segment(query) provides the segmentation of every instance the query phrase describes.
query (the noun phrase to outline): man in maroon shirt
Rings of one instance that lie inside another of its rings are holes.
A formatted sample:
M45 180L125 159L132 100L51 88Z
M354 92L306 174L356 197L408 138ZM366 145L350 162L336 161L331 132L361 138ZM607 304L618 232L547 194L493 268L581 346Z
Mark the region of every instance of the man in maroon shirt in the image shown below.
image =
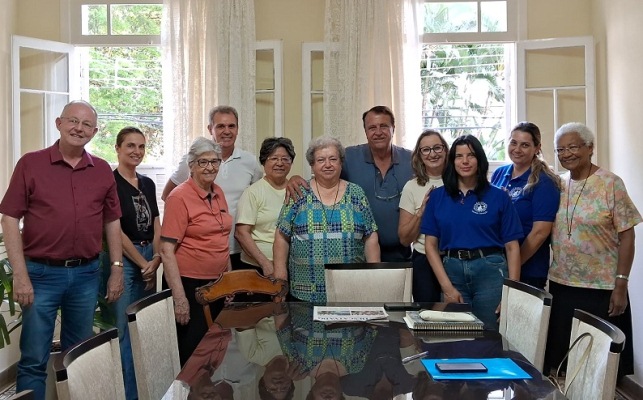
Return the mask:
M21 305L23 322L20 340L21 357L18 364L17 391L32 389L37 399L44 399L45 393L46 368L58 309L62 310L61 341L63 350L93 334L92 328L100 276L98 255L101 250L103 229L110 249L111 273L108 284L107 301L115 301L123 292L122 251L120 221L121 212L113 174L107 162L86 152L84 148L97 132L97 112L88 102L74 101L65 106L55 122L61 138L51 147L24 155L17 163L8 188L0 205L1 221L7 253L14 273L14 299ZM23 231L19 231L19 220L23 218Z

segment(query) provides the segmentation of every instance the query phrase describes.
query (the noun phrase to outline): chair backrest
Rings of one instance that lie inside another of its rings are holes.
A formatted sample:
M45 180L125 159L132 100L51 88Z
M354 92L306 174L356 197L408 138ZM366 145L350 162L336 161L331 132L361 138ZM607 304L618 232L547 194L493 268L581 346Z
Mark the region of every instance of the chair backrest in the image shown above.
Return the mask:
M545 291L527 284L513 280L505 279L503 285L499 331L508 341L512 345L513 349L518 351L530 361L536 368L542 372L544 360L552 300L552 295Z
M96 400L120 400L125 399L124 383L122 373L120 351L117 328L111 328L79 343L71 347L61 354L54 362L54 368L58 398L62 400L82 400L90 398Z
M154 399L160 399L171 385L173 381L180 371L180 366L173 300L170 288L146 297L128 306L126 310L139 399L143 400Z
M325 264L325 278L327 297L327 302L412 302L412 266L410 262L378 262L376 263Z
M237 270L223 273L218 279L196 289L196 300L204 306L204 310L208 326L211 326L213 322L209 304L219 299L233 299L236 294L246 294L250 295L261 294L270 295L275 302L279 302L284 301L288 290L288 282L284 280L264 276L255 270Z
M623 332L611 323L584 311L576 309L574 314L570 339L570 347L577 337L587 332L593 338L588 357L583 361L582 356L589 344L589 338L583 338L570 352L567 366L566 383L566 395L570 400L591 399L614 399L620 354L624 347L626 338ZM579 373L570 383L571 376L578 369Z
M9 400L31 400L35 399L35 396L33 390L24 390L20 392L15 394L11 397L10 396Z

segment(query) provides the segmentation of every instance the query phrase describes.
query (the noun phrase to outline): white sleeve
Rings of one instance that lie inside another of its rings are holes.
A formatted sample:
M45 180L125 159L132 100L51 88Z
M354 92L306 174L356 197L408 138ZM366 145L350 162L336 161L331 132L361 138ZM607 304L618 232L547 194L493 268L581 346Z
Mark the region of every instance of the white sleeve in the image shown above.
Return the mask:
M181 159L178 165L170 177L170 179L174 184L178 185L184 182L189 176L189 169L187 161L187 153Z
M264 172L263 168L259 162L255 158L254 162L253 173L251 181L251 183L254 183L258 181L263 178Z

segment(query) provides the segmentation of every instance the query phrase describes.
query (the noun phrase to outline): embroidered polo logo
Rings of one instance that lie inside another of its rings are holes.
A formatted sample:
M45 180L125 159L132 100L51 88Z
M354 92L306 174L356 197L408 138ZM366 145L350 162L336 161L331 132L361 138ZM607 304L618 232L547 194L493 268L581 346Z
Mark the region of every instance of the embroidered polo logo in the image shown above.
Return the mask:
M473 213L482 215L487 213L487 209L488 207L486 203L484 202L476 202L473 206Z
M516 199L519 198L522 193L522 188L520 187L516 187L511 189L510 188L509 194L512 199Z

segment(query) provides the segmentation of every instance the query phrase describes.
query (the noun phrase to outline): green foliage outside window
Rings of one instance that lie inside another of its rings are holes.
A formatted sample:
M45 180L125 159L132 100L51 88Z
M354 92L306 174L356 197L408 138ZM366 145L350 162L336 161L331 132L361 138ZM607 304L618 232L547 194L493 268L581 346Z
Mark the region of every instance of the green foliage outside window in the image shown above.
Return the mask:
M111 162L116 162L116 154L114 148L117 132L125 126L137 126L147 137L146 162L163 159L162 82L161 54L159 46L122 47L108 46L88 48L89 99L99 112L99 131L91 144L93 153ZM111 5L111 34L133 34L158 35L160 31L162 5ZM107 23L107 14L104 6L89 7L87 25L90 32L103 32Z

